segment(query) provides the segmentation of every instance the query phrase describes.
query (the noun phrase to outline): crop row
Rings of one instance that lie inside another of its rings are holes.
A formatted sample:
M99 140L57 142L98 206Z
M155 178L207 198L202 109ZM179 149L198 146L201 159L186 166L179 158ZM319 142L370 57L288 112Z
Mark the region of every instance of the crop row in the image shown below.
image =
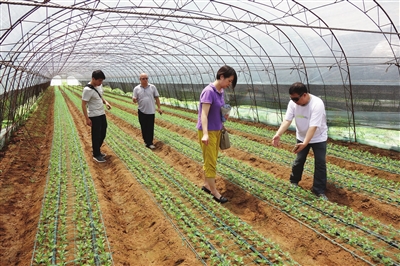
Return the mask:
M235 160L221 154L219 160L221 164L218 169L221 174L228 179L277 207L281 210L302 221L321 233L330 235L332 241L341 242L346 242L375 260L388 264L394 263L399 260L397 253L399 249L398 240L399 231L395 229L391 226L387 226L371 218L366 217L361 213L357 213L346 207L329 202L323 202L319 201L308 191L300 189L295 190L287 189L287 183L270 175L253 169L240 161ZM178 134L161 127L156 126L156 135L158 139L169 145L194 160L200 163L202 160L202 156L199 150L195 148L193 141L185 138ZM188 128L189 123L185 120L180 124L180 118L164 114L161 119L168 121L172 124ZM115 114L123 119L128 120L135 125L131 114L118 110ZM276 156L275 151L270 153L272 157ZM247 143L247 147L253 146Z
M322 235L328 235L331 241L335 242L339 245L344 242L354 247L354 257L360 251L374 260L388 265L397 264L400 259L398 254L399 246L399 231L390 226L385 225L371 218L366 217L361 213L357 213L348 208L329 202L322 202L316 199L310 192L300 189L288 189L286 183L266 173L249 167L243 163L223 155L219 159L222 166L218 168L221 175L274 206L283 212L298 220ZM202 157L194 142L164 128L156 126L156 137L195 161L201 163ZM165 114L159 118L175 125L190 128L195 126L186 120ZM112 113L139 128L137 121L130 113L114 108ZM246 143L248 147L254 146L254 143ZM268 153L276 155L275 150ZM122 100L117 103L123 105ZM261 149L266 148L265 144Z
M331 143L328 143L328 147L329 155L360 164L373 167L391 173L400 174L400 162L384 156L374 155L367 151L363 151L355 149L350 149L347 147ZM228 120L226 123L227 127L235 130L265 138L269 140L275 135L276 131L272 131L264 128L260 128L255 126L245 125L241 123L236 123ZM184 117L191 120L197 120L197 114L192 112L188 112L174 108L170 108L163 105L163 109L168 112L174 114ZM132 107L131 99L126 96L108 93L107 96L118 101L118 104L128 107ZM292 145L296 142L295 137L289 134L284 134L281 138L282 142ZM80 86L75 88L81 90Z
M160 158L138 141L132 141L132 137L125 133L111 121L108 121L108 133L107 144L126 165L133 175L154 198L158 204L179 231L183 238L194 251L203 263L213 265L222 265L243 264L250 265L254 264L283 265L298 265L288 255L281 251L279 247L271 241L255 231L246 223L214 201L210 195L206 195L195 185L187 180L182 174L163 162ZM75 96L70 95L73 102L78 106L79 102ZM113 108L111 112L119 113L119 109Z
M53 142L45 191L32 257L31 265L65 265L71 263L77 263L81 265L112 265L112 258L109 247L94 185L84 159L78 135L71 116L61 93L56 89L54 112L55 116Z
M374 155L369 152L354 149L350 149L347 147L331 143L328 143L328 147L329 155L337 157L342 159L360 164L374 167L381 170L397 174L400 174L400 162L387 157ZM260 128L253 126L236 123L228 120L226 123L226 127L233 129L246 133L259 136L271 140L276 132L264 128ZM176 109L170 108L165 108L168 112L180 115L189 119L197 119L197 114L195 114ZM293 145L296 141L294 136L289 134L285 134L281 136L281 141L288 144Z
M356 171L350 171L327 162L328 180L336 185L336 186L364 193L369 196L397 207L400 206L400 183L377 177L372 177ZM268 145L264 145L240 136L231 135L230 139L234 147L256 155L271 162L286 166L291 165L294 153ZM173 116L165 115L157 119L163 120L183 128L195 131L194 123L190 123L185 119ZM252 132L257 131L257 128L237 123L227 122L226 125L228 129L232 127L239 131L248 132ZM306 162L304 169L306 173L313 174L313 159L311 156ZM116 102L122 106L129 107L129 103L120 100ZM172 110L183 116L183 111L177 111L171 108L162 107L165 109ZM187 113L186 117L194 116L195 114Z

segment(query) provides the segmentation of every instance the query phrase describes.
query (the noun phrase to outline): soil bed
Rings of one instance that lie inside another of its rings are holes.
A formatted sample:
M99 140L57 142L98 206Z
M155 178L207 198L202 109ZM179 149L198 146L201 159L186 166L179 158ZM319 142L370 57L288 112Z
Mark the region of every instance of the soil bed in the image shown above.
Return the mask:
M174 228L154 200L111 149L105 144L102 150L108 155L106 163L100 164L93 162L91 152L90 129L84 123L82 112L65 95L64 97L75 122L90 171L94 180L115 265L202 265ZM46 181L53 135L54 93L53 89L49 89L44 95L38 108L27 122L13 135L11 143L0 153L0 232L1 242L0 249L1 265L30 265L35 237ZM224 206L259 232L276 243L302 265L365 265L365 262L358 260L348 252L327 240L260 199L248 193L236 185L218 176L217 181L218 188L230 201ZM352 191L341 189L329 183L327 194L330 201L346 206L387 224L392 224L396 229L400 229L400 216L397 208ZM200 187L203 182L202 166L159 140L155 140L155 154L178 171L185 174L186 178ZM281 179L287 180L291 168L275 164L234 147L223 152L228 156L245 162L253 167L272 174ZM370 176L375 176L389 180L399 181L399 176L376 169L367 165L363 165L328 156L328 162L349 170L356 170ZM140 130L108 112L107 118L135 141L142 142ZM398 160L399 153L358 144L353 144L330 140L330 142L382 155ZM197 133L157 119L157 125L195 141L197 137ZM230 133L270 145L270 140L232 130ZM107 97L113 107L130 112L136 118L136 106L126 108L113 102L113 97ZM311 190L312 176L304 175L301 184L302 189ZM260 128L273 129L265 125L258 124ZM292 147L283 145L282 148L288 150ZM196 121L188 120L194 127ZM242 122L241 123L255 125L254 123Z

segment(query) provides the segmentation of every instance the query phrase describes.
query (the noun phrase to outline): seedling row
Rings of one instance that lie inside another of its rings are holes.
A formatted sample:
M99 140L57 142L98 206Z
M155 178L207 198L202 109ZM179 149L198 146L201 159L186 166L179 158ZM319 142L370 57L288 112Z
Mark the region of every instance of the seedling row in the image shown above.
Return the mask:
M264 201L323 235L340 246L344 243L353 249L345 248L367 263L378 262L387 265L396 265L400 262L399 251L399 230L356 212L344 206L340 206L331 202L326 202L319 200L308 191L300 189L288 189L287 183L267 173L252 168L240 161L233 159L222 154L219 159L218 169L221 176L240 186ZM186 138L162 127L156 126L156 138L170 146L198 163L202 162L202 156L197 142ZM282 149L271 149L266 146L232 135L232 141L234 145L258 156L274 162L288 160L292 155ZM374 184L374 179L367 176L361 176L357 173L350 173L360 179L370 179L367 183L375 189L368 190L363 187L362 192L368 192L383 198L387 203L398 204L397 182L390 182L386 185L392 185L393 190L388 189L385 193L389 193L390 197L383 197L374 191L382 184ZM162 194L171 197L180 199L177 203L186 202L177 195L188 195L185 188L182 193L170 188L180 174L173 173L165 184L169 189ZM157 118L181 127L194 129L194 124L186 120L165 114ZM131 114L114 107L110 112L139 129L137 119ZM152 158L153 153L149 151L139 144L139 146L130 148L132 154L143 148L145 154L141 159ZM213 261L219 259L223 264L226 253L220 252L205 256ZM118 147L129 146L129 143L120 143L113 148L117 154ZM116 100L118 105L129 105L125 100ZM204 195L197 196L191 194L190 199L201 200L197 197L204 198ZM157 168L164 163L159 162L154 164ZM200 217L205 216L200 212L194 215ZM116 128L112 135L121 130ZM138 173L147 171L141 168ZM71 100L77 97L71 94ZM251 262L257 262L257 259L252 259ZM214 243L208 247L215 247ZM197 228L202 227L196 223ZM232 260L233 255L227 260ZM207 241L202 244L208 245ZM148 164L153 165L149 160ZM336 174L340 179L340 174Z
M94 185L85 161L76 129L71 116L61 93L56 89L55 105L54 134L48 175L40 218L35 241L31 265L65 265L69 264L90 265L112 265L113 263L107 238Z

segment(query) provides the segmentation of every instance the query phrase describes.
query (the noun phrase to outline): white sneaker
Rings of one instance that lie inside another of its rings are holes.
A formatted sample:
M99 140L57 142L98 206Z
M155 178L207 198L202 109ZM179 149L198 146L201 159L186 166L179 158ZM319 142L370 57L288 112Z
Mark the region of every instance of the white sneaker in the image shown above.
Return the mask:
M153 149L157 148L153 145L149 145L148 148Z

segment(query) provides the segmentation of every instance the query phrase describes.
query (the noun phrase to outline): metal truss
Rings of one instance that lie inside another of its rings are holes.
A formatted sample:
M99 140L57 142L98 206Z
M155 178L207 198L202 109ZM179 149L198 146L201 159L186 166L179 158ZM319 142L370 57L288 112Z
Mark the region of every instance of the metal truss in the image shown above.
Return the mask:
M375 78L365 74L371 84L389 75L389 84L395 84L400 78L399 61L400 36L398 30L398 12L386 8L387 3L376 1L277 1L273 0L267 1L196 1L192 0L174 1L46 1L0 0L1 23L0 34L0 70L1 120L14 120L9 110L10 95L20 89L45 86L55 77L74 77L82 82L88 82L94 69L102 69L106 74L106 81L114 88L129 90L138 82L138 74L147 71L153 83L162 88L163 96L183 100L197 99L204 85L214 80L215 73L221 65L227 64L235 68L239 75L239 85L236 90L228 92L230 101L237 106L244 100L250 106L251 120L260 121L258 107L271 107L282 121L283 112L287 103L287 89L289 84L299 80L308 85L311 93L318 86L317 92L324 100L327 108L333 108L337 104L330 91L331 85L341 86L350 140L357 141L355 112L357 101L354 97L354 85L366 80L359 73L369 71L378 74ZM350 35L355 36L360 43L360 49L356 49L354 43L348 40ZM390 6L400 7L394 1Z

